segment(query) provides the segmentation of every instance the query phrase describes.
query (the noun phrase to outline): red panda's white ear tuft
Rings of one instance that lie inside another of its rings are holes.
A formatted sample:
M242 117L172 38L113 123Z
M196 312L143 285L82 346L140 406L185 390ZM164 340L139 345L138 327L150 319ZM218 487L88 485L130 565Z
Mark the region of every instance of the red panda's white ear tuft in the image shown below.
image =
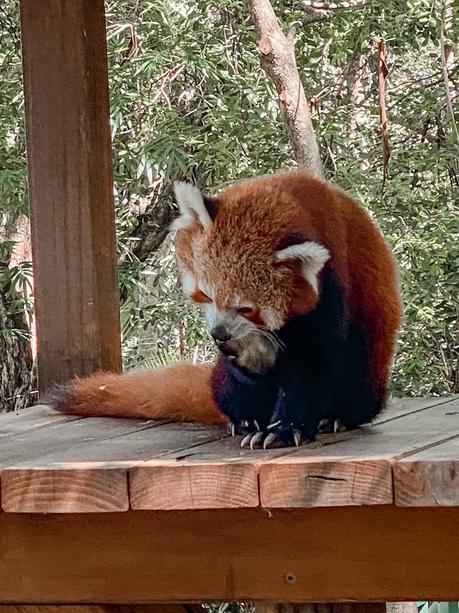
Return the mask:
M183 229L189 227L198 220L205 230L209 230L212 225L212 219L200 190L196 186L182 182L174 182L174 190L180 213L179 217L171 224L171 229Z
M317 277L320 271L331 256L329 251L322 245L314 241L306 241L299 244L294 244L277 251L276 255L278 261L292 260L296 259L302 261L303 275L304 277L316 292L318 288Z

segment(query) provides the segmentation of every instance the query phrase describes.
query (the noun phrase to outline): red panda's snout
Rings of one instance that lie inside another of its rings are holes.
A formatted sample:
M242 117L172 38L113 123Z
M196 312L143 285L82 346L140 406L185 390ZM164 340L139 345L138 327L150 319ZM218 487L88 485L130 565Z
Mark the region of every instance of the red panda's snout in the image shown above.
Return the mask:
M247 307L241 313L238 308L219 309L212 303L207 303L202 306L211 334L220 352L237 365L254 374L262 374L274 366L281 346L276 334L263 324L260 317L254 317L256 309Z

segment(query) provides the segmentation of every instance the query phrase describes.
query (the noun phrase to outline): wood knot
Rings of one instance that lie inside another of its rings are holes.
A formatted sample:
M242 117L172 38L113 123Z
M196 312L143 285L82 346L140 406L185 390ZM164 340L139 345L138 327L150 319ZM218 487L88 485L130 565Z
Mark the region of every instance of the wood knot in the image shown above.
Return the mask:
M272 51L272 45L271 40L269 36L263 35L260 40L259 44L259 48L260 52L264 55L269 55Z
M289 572L285 575L284 579L286 583L291 584L295 584L297 579L295 574L291 572Z

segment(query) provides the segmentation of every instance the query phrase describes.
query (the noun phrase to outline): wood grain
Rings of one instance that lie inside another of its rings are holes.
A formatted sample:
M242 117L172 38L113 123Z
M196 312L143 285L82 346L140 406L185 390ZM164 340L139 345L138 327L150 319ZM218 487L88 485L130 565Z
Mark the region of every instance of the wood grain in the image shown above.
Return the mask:
M426 446L431 446L459 433L459 421L454 413L459 401L452 401L353 432L345 432L339 436L327 435L322 437L323 447L306 446L293 453L263 464L259 473L261 505L270 508L292 508L296 507L389 504L393 502L392 479L392 463L398 457L416 452Z
M196 613L199 611L203 612L205 610L199 605L162 604L130 605L102 604L104 605L0 605L0 613Z
M103 418L85 418L73 423L54 426L16 438L16 446L14 439L0 447L0 467L63 468L83 466L104 467L123 467L134 466L140 462L172 452L186 453L196 445L219 439L224 435L224 431L216 427L210 428L192 424L164 424L158 422L135 420Z
M259 509L161 512L131 511L123 513L65 514L52 515L0 513L0 601L6 603L167 602L257 601L280 602L379 602L387 600L459 600L459 586L457 579L458 539L451 537L459 533L459 518L455 508L402 508L385 506L274 510L271 514Z
M110 133L104 0L20 0L27 139L29 189L38 349L39 388L43 391L54 382L62 382L75 375L84 375L100 369L116 371L121 370L120 335Z
M262 463L292 451L284 449L270 450L253 450L240 448L240 438L226 437L219 440L174 453L168 453L159 458L140 463L129 471L131 508L142 510L197 509L253 507L259 505L258 475L259 467Z
M2 446L5 442L4 437L14 437L27 431L34 430L59 423L64 423L81 419L77 416L70 416L64 415L55 411L46 405L38 405L36 406L23 409L18 412L12 412L4 414L0 416L0 437L2 440Z
M130 470L130 500L132 509L140 509L169 510L255 507L259 505L258 478L256 467L252 464L211 463L178 465L159 463L156 467L151 463L147 468L139 467Z
M459 438L455 438L440 445L432 447L424 451L397 461L394 466L394 479L395 501L398 506L459 506Z
M415 397L393 398L389 399L387 406L375 419L372 423L375 424L383 423L409 414L421 412L429 408L450 402L456 399L458 395L454 396L435 397Z
M337 458L337 460L307 461L303 464L290 464L287 459L284 463L275 464L273 468L268 464L260 468L261 504L269 508L316 507L391 504L393 499L391 463L386 460L370 460L354 461Z
M94 469L89 468L77 470L26 470L16 469L4 470L1 475L1 503L3 511L17 513L81 513L126 511L129 507L129 500L127 478L127 471L120 469Z
M41 468L53 467L53 462L57 465L67 462L78 453L79 447L84 447L86 451L83 455L86 461L91 461L91 449L95 452L104 441L115 441L129 435L155 427L154 421L149 423L138 420L95 418L86 418L68 422L52 424L40 429L18 432L15 437L9 437L3 441L0 447L0 468L17 467L25 464L31 467Z

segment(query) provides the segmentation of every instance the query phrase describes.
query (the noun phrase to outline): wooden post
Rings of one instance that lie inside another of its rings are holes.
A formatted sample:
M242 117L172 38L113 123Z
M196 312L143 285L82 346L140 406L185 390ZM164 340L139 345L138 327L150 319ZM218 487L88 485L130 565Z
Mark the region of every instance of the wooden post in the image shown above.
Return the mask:
M42 392L51 384L101 369L119 371L121 367L120 350L120 331L115 240L105 23L104 0L21 0L21 11L30 206L37 327L39 388Z

